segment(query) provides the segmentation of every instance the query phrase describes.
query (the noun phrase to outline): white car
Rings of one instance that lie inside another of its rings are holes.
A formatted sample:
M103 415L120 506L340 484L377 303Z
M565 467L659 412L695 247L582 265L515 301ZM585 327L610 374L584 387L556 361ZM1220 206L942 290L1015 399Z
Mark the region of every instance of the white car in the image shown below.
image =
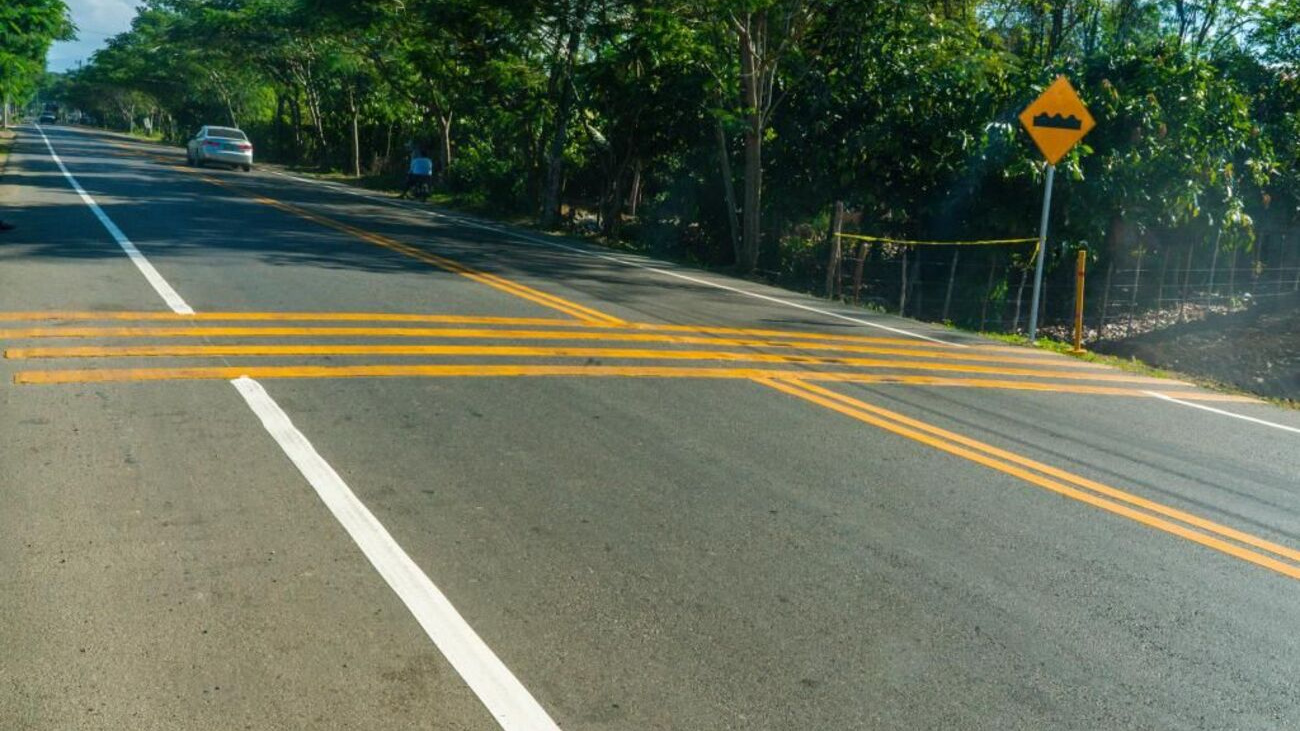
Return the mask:
M209 162L227 164L250 172L253 162L253 146L243 131L229 127L203 126L187 144L187 164L194 166L202 166Z

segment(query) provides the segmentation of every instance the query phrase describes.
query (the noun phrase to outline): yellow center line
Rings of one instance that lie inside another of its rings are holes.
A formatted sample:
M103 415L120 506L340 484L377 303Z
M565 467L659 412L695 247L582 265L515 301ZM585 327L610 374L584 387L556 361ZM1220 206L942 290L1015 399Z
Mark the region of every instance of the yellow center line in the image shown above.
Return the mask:
M242 187L205 175L199 175L204 181L247 195L256 201L321 225L353 236L367 242L428 263L511 295L569 315L585 322L600 323L614 325L623 323L621 319L507 279L503 277L478 270L455 261L397 241L306 210L295 205L246 191Z
M412 356L419 355L503 357L607 358L642 360L700 360L840 366L910 371L922 371L1163 385L1166 381L1122 373L1080 372L1043 369L1008 368L930 361L898 360L745 352L615 348L459 345L305 345L152 346L102 347L98 346L46 349L13 349L6 352L6 357L17 359L59 357L95 358L110 357L169 357L370 355Z
M1242 398L1197 391L1147 391L1122 387L1074 384L1035 383L1009 380L849 372L815 372L753 368L730 368L586 365L471 364L325 366L248 366L22 371L14 374L14 382L20 384L54 384L201 380L227 380L244 376L269 379L358 378L426 378L585 377L728 379L797 378L804 381L999 389L1057 393L1152 398L1158 393L1188 400L1230 401Z
M796 377L784 379L755 379L761 384L954 455L1019 478L1034 485L1194 542L1296 579L1300 579L1300 567L1166 519L1170 518L1293 560L1300 560L1300 552L1184 512L1066 472L880 408L804 383ZM1063 483L1070 482L1108 496L1103 497ZM1162 517L1136 509L1136 506L1157 513ZM1063 481L1051 480L1045 474Z
M879 415L905 425L984 452L990 455L1043 473L1047 475L1169 517L1272 552L1300 562L1300 552L1200 518L1191 514L1168 507L1008 451L994 447L964 436L861 401L812 384L801 384L804 389L854 408Z

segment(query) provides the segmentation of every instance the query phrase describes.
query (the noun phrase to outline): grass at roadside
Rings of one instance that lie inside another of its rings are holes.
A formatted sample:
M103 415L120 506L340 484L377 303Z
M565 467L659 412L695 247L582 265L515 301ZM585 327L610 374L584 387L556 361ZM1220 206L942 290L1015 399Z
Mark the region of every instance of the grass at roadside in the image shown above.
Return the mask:
M1134 358L1124 358L1087 351L1075 354L1072 344L1043 337L1031 344L1025 335L986 333L979 334L990 339L1009 344L1036 348L1074 357L1086 362L1102 364L1137 374L1157 378L1188 382L1214 391L1256 399L1289 409L1300 410L1300 402L1268 397L1205 377L1156 367Z

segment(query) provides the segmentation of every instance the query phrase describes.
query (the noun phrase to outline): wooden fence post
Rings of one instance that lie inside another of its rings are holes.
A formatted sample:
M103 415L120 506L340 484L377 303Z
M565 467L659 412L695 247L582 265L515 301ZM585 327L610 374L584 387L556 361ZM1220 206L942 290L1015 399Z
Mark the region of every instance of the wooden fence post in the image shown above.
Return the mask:
M826 285L826 297L834 299L840 287L840 270L842 255L841 237L844 214L844 205L842 201L836 201L829 237L830 241L830 258L828 263Z
M1146 252L1144 248L1139 248L1133 283L1133 289L1130 298L1130 304L1125 335L1127 337L1131 336L1134 322L1135 313L1140 287L1143 261Z
M950 265L947 287L941 318L942 321L947 322L949 317L950 306L955 282L955 275L959 259L960 248L954 247L952 258Z
M1179 322L1186 322L1186 308L1187 300L1190 295L1190 277L1195 247L1194 243L1190 243L1188 248L1182 284L1180 292L1179 313Z
M1000 259L1000 252L995 252L990 262L990 266L986 286L986 290L981 309L980 324L979 329L981 333L986 331L987 313L988 306L992 296L996 270Z
M1115 267L1114 257L1111 255L1108 265L1103 291L1103 300L1097 327L1099 339L1105 339L1105 327L1109 311L1109 303L1111 292L1113 275Z
M1015 302L1015 311L1011 333L1018 333L1022 314L1023 293L1028 275L1028 268L1022 267L1022 275L1017 290Z
M908 251L906 247L902 248L901 266L901 284L900 289L899 312L900 317L904 316L907 299L908 279Z
M864 241L859 243L852 283L853 291L853 302L855 305L859 303L864 271L865 261L869 250L870 244Z

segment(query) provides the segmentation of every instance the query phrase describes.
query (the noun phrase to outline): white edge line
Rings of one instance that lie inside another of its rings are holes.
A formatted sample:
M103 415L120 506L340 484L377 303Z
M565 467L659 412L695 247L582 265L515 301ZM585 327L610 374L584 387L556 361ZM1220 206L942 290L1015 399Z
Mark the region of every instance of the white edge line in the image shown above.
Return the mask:
M428 636L504 731L559 731L558 725L456 610L453 605L388 532L257 381L244 377L230 381L268 432L302 474L369 561L406 606ZM58 157L45 134L37 127L58 166L86 203L172 308L181 315L194 313L75 180Z
M1155 391L1144 391L1149 395L1170 402L1197 409L1258 424L1282 430L1300 434L1300 429L1256 418L1178 399Z
M379 573L409 609L428 636L475 693L504 730L559 730L558 726L529 692L474 631L445 596L422 571L292 422L288 416L257 381L243 377L231 381L268 432L315 490L321 499Z
M34 125L45 144L53 160L75 191L167 305L177 314L194 315L194 311L160 274L148 260L103 211L92 197L87 193L68 169L55 151L50 141L39 125Z
M481 229L592 258L605 260L741 295L762 300L860 325L956 348L967 348L967 345L925 335L901 328L897 328L772 296L762 294L684 274L627 258L596 252L496 226L482 223L466 218L437 211L414 209L371 193L336 184L303 178L278 171L271 172L294 181L322 186L338 192L343 192L404 210L423 213L431 217L444 218L460 224Z

